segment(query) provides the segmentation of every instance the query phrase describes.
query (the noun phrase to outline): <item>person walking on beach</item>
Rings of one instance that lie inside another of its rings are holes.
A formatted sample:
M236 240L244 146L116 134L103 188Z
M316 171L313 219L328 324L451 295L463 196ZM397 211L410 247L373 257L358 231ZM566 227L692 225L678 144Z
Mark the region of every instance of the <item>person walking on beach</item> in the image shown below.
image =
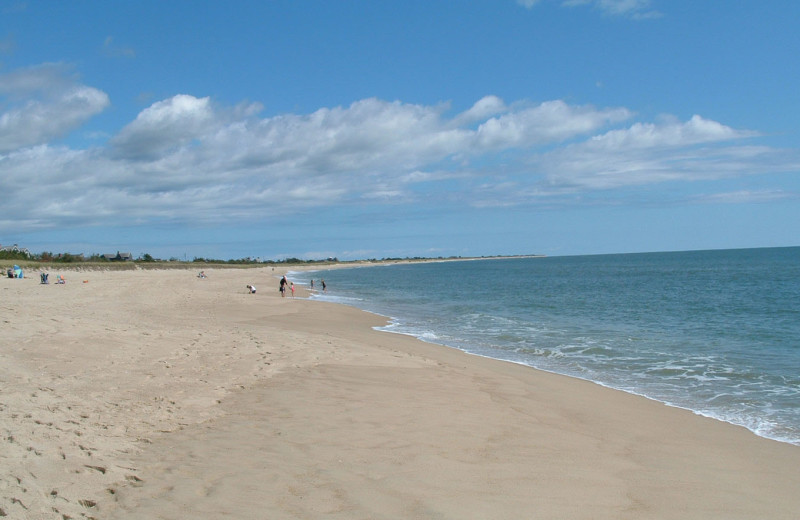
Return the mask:
M287 287L288 281L285 275L281 278L280 283L280 288L281 296L285 298L285 294Z

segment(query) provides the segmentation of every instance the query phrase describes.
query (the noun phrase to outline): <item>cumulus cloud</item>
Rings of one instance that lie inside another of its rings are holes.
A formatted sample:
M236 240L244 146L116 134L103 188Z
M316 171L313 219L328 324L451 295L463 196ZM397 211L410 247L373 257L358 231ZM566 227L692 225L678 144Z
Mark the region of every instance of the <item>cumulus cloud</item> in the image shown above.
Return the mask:
M478 128L478 142L482 147L491 148L527 147L539 144L561 141L591 132L610 123L627 119L632 115L625 109L596 110L592 107L583 107L571 106L562 101L551 101L515 112L489 119Z
M471 108L454 118L453 123L457 126L468 125L508 111L508 109L502 99L493 95L488 95L476 102Z
M660 124L650 123L636 123L627 128L614 130L545 154L537 159L538 165L546 175L550 186L569 187L573 189L607 189L677 180L689 181L721 178L763 172L765 166L774 167L767 158L775 152L767 147L729 146L730 142L756 136L755 132L737 130L696 115L686 122L672 121Z
M66 69L62 66L49 64L0 75L0 100L4 109L0 116L0 153L7 152L24 147L45 143L65 135L108 107L110 103L108 96L100 90L80 84L64 73Z
M105 93L76 81L67 67L45 66L2 75L0 93L7 99L0 109L0 168L5 178L25 178L25 182L5 184L0 203L16 229L141 222L227 223L341 205L378 206L432 201L474 206L551 205L617 188L676 181L710 180L798 168L797 158L783 157L774 149L745 143L757 133L736 129L698 115L684 121L663 117L657 122L635 121L635 114L623 107L599 108L556 100L534 103L522 100L511 103L489 94L458 114L447 103L424 105L368 98L343 106L321 108L309 114L262 115L263 107L258 102L223 107L208 97L180 94L151 104L115 133L105 146L76 150L54 142L109 104Z
M619 152L637 149L645 149L687 146L718 141L725 141L756 136L756 132L736 130L714 121L705 119L698 115L694 115L690 120L684 123L673 121L667 124L637 123L627 129L615 130L599 136L594 137L587 143L587 147L597 149L607 149Z
M166 100L158 102L144 110L112 140L113 152L120 156L132 159L154 159L171 149L185 144L205 134L212 123L213 116L208 97L200 99L187 95L178 95Z

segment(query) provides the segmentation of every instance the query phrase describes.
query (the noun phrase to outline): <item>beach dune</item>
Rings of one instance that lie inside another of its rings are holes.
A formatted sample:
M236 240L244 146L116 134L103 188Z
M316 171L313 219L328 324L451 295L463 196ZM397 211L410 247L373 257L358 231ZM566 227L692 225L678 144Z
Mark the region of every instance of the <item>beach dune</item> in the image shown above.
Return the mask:
M760 438L744 429L583 381L466 354L404 336L373 331L384 319L346 306L279 296L276 270L260 269L209 269L205 280L186 270L66 273L67 285L39 285L35 278L0 281L0 305L4 314L0 342L0 424L3 446L0 452L0 509L9 518L180 519L184 518L481 519L556 518L626 519L747 518L796 519L800 508L800 447ZM248 294L246 284L257 285L258 294Z

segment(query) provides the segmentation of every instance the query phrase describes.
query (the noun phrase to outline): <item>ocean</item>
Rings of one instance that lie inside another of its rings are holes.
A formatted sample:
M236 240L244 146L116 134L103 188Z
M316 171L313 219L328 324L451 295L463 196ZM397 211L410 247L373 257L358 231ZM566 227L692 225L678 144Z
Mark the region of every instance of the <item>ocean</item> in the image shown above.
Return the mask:
M782 248L531 258L511 258L386 265L289 274L294 283L308 284L314 278L317 291L312 298L348 304L392 319L384 331L412 335L420 339L478 355L522 364L530 367L584 379L744 427L763 437L800 445L800 247ZM321 277L328 284L326 293L319 292Z

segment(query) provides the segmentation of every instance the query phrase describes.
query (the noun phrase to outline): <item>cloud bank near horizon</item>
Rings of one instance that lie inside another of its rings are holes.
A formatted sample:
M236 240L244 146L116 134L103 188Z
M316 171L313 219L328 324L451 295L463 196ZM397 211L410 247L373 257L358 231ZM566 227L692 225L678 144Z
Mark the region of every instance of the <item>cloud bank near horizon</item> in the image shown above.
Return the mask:
M448 103L425 105L369 98L344 106L320 108L309 114L265 115L259 102L225 106L210 98L181 93L151 104L99 146L67 146L61 138L79 133L82 126L111 106L109 95L78 80L68 66L47 64L0 75L0 169L5 179L17 179L4 185L0 228L23 230L52 229L65 226L124 225L149 222L206 224L213 225L246 220L256 221L328 207L393 206L436 200L437 204L479 207L585 203L587 196L598 200L611 191L674 182L707 181L797 169L798 160L777 149L751 144L758 132L733 128L696 114L685 122L669 116L655 121L638 121L633 110L623 107L600 108L552 100L536 103L525 100L506 101L489 94L466 110L454 115ZM747 194L741 190L735 198L740 202ZM731 198L707 196L709 202ZM764 200L764 193L754 193L755 200Z

